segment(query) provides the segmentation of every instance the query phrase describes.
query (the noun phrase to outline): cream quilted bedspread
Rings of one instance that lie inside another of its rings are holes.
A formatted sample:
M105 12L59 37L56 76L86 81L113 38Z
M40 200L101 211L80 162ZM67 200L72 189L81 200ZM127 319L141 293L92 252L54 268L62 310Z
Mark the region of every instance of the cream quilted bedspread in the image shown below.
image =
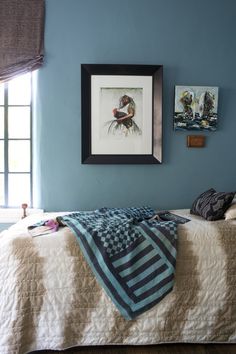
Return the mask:
M122 318L111 301L96 281L84 259L74 235L68 228L62 228L58 232L33 238L28 234L26 226L41 220L52 218L55 214L45 214L29 217L0 234L0 354L18 354L41 349L60 349L82 345L93 345L120 344L143 345L167 342L236 342L236 221L228 221L208 222L198 217L190 216L186 210L180 210L177 214L192 218L191 222L178 227L179 236L176 277L174 290L152 309L131 322Z

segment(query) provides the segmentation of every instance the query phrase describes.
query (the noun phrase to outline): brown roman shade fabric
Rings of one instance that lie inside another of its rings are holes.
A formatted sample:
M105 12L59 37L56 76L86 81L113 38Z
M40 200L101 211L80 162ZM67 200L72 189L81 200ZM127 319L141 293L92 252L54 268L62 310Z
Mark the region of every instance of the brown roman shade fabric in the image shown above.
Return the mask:
M31 71L38 68L43 64L44 54L44 28L45 6L44 0L0 0L0 81L6 81L17 75Z

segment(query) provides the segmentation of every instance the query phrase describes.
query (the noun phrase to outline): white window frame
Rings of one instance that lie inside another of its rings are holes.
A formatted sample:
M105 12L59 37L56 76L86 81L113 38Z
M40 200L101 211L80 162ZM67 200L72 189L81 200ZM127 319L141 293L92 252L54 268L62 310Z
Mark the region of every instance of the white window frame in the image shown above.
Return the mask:
M4 100L3 105L0 106L4 108L4 139L1 138L0 141L4 141L4 172L0 172L1 175L4 175L4 197L5 203L2 205L0 205L0 208L16 208L22 207L19 205L9 206L9 186L8 184L9 174L25 174L30 175L30 196L29 207L32 207L33 203L33 176L32 172L33 168L32 163L32 96L33 98L32 89L32 73L31 75L31 99L29 105L9 105L8 98L9 93L8 88L8 84L6 81L4 84ZM30 107L30 138L9 138L8 129L8 111L9 107ZM9 141L30 141L30 172L9 172L9 161L8 157L9 149ZM22 204L26 201L22 200Z

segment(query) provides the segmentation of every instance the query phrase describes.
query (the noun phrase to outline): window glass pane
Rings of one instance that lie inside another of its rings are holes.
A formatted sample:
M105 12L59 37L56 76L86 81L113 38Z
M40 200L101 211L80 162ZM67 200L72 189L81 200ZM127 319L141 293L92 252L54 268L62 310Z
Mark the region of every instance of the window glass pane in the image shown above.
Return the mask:
M0 141L0 172L4 172L4 141Z
M23 75L16 78L10 81L8 85L9 95L8 101L9 105L29 105L31 101L31 77L30 73Z
M27 203L29 206L30 204L30 175L28 174L9 174L9 206L21 207L22 202L23 203Z
M4 137L4 108L2 107L0 107L0 139L3 139Z
M0 105L4 105L4 84L0 84Z
M0 205L4 206L3 205L5 204L4 191L4 175L2 174L0 174Z
M9 107L8 114L8 120L9 138L30 138L30 107Z
M9 157L9 172L30 172L30 142L28 141L9 141L9 151L8 149Z

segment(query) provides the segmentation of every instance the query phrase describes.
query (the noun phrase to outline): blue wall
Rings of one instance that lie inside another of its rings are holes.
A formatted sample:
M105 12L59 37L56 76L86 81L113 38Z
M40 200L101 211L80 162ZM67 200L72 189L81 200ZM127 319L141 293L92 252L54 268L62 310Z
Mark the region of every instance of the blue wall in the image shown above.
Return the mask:
M97 0L48 0L46 8L46 64L38 73L35 133L35 161L37 154L38 160L35 164L37 187L36 191L35 204L47 210L62 210L91 209L102 206L124 206L148 204L157 208L180 208L189 207L197 194L210 187L223 191L236 190L236 115L235 111L236 97L236 31L235 27L236 7L236 0ZM164 64L163 165L81 165L81 113L80 63ZM203 149L186 149L186 132L173 132L172 126L173 114L174 85L187 85L220 86L219 113L219 128L217 132L207 134L207 146Z

